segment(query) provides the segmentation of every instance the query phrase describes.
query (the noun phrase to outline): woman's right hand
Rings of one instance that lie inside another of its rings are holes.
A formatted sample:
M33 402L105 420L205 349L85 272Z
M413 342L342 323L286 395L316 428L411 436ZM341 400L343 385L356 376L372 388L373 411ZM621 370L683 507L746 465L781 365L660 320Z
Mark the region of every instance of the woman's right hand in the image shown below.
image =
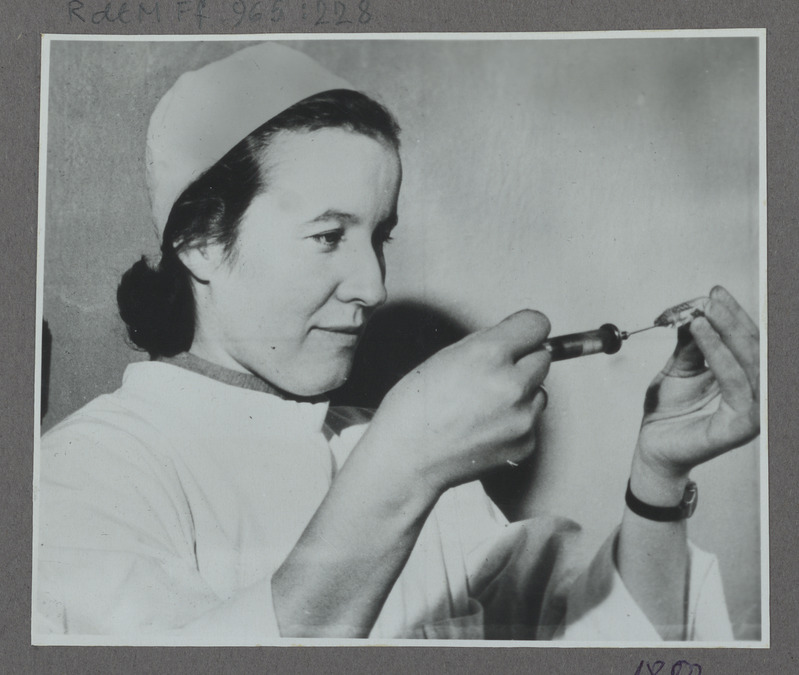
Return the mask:
M395 468L413 480L419 479L438 495L451 486L476 479L508 462L519 463L533 452L537 419L546 405L546 394L539 389L548 372L551 356L540 346L550 331L549 320L539 312L524 310L510 316L494 327L475 333L436 354L403 378L386 396L365 436L385 453L386 469Z
M356 444L293 550L272 578L272 598L282 636L363 637L368 636L418 537L433 504L448 487L475 479L508 461L519 462L533 451L536 420L546 403L546 395L537 389L548 372L550 356L540 347L550 328L547 318L537 312L525 311L512 315L494 327L472 335L433 356L405 377L389 392L360 441Z

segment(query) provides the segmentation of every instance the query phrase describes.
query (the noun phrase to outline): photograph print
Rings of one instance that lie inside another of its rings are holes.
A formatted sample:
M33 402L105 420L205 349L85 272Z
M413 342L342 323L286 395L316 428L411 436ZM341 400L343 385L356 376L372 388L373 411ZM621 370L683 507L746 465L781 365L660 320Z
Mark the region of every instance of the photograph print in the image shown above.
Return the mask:
M765 383L765 31L741 30L650 33L247 37L43 37L37 348L38 401L34 477L32 643L42 645L306 645L631 646L674 644L731 647L768 647Z

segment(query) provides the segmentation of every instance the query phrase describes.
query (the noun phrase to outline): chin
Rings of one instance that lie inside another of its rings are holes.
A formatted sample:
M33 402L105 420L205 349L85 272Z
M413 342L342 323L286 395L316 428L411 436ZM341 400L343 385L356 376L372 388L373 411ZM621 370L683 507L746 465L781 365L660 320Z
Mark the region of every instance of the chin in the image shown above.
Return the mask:
M344 385L349 376L351 368L351 364L347 364L348 367L336 370L331 369L324 373L317 371L321 376L306 380L300 380L293 386L287 389L293 394L306 397L322 395L332 391Z

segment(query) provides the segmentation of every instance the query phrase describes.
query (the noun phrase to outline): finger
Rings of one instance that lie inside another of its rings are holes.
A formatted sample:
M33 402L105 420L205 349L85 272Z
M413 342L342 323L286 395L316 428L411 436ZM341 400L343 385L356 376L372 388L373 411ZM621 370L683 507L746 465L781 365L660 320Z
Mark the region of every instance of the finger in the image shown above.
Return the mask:
M551 355L546 351L541 349L533 352L519 359L514 366L515 376L519 378L525 384L526 390L530 395L534 394L536 389L542 385L549 372L551 361Z
M545 314L532 310L522 310L511 315L492 328L485 332L485 337L495 340L501 345L503 356L512 362L516 361L538 349L550 330L550 324Z
M711 325L705 317L700 317L691 322L691 331L719 385L722 396L733 409L741 411L750 409L756 395L751 387L747 375L738 360Z
M523 431L519 436L511 452L510 461L517 466L529 457L535 446L539 428L543 415L548 403L548 392L543 386L539 386L528 403L518 409L521 415L521 427Z
M722 288L715 299L711 294L711 301L705 309L705 316L715 330L743 368L753 391L759 391L759 340L756 327L754 336L751 331L752 325L747 316L746 321L742 323L741 314L746 315L741 308L735 303L739 310L731 309L721 292L732 299Z
M704 355L691 334L689 326L685 325L677 329L677 344L674 353L662 371L663 374L672 377L692 377L706 370Z
M548 405L549 399L549 393L547 388L542 384L537 387L537 392L533 399L534 413L539 420L541 415Z
M740 323L747 333L759 340L759 330L758 326L755 322L736 300L724 287L717 285L711 290L710 295L711 300L724 306L731 312Z
M534 394L530 403L530 411L533 421L533 428L536 429L549 402L549 396L548 391L544 385L540 385L534 389Z

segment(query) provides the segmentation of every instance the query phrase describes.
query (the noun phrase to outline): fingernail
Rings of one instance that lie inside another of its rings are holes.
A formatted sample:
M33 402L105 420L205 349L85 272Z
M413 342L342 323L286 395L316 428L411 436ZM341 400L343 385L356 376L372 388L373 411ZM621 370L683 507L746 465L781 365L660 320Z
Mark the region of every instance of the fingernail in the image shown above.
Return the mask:
M546 408L548 404L549 396L547 388L542 384L537 388L544 394L544 400L543 409L547 409Z

